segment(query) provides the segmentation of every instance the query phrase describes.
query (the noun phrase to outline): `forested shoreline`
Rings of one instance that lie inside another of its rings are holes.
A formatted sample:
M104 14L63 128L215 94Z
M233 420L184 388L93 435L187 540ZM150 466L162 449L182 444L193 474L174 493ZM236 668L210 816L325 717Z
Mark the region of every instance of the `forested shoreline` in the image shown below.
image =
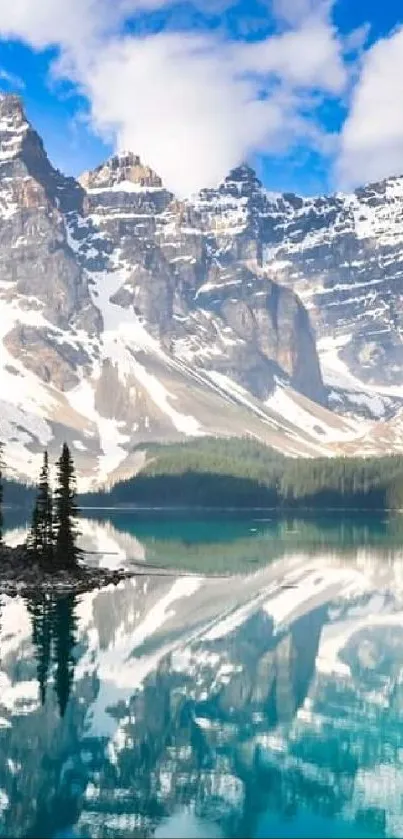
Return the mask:
M79 506L200 507L217 509L227 507L241 508L266 507L280 510L363 509L403 509L403 456L397 455L381 457L290 458L248 438L234 439L200 438L174 444L153 444L141 447L146 453L146 465L135 477L98 490L77 495ZM13 507L33 507L36 489L13 480L3 479L4 506Z
M146 464L142 471L133 478L117 483L110 488L80 496L80 506L159 506L163 507L198 506L209 508L237 507L241 508L262 507L285 509L396 509L403 509L403 456L390 456L369 458L347 457L304 459L289 458L250 439L230 439L203 438L179 444L154 444L146 447Z

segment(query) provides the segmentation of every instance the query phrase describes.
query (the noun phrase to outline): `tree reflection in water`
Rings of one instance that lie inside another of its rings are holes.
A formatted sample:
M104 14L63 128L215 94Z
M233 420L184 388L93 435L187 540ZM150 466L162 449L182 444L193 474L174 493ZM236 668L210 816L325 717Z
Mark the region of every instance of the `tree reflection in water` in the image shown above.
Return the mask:
M41 704L45 704L49 679L53 678L59 708L60 716L64 717L69 699L74 677L74 649L76 642L77 621L75 615L75 610L77 598L73 595L61 597L55 597L49 594L28 599L28 610L30 614L32 623L32 639L36 650L37 668L37 676L40 690Z

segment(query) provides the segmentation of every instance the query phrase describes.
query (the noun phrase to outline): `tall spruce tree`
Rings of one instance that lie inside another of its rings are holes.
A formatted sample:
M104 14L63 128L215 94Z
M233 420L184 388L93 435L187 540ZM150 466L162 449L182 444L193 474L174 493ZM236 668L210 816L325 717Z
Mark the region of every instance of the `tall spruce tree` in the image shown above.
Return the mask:
M37 496L32 518L31 530L28 539L28 546L34 553L39 560L45 565L50 565L53 557L54 543L53 516L53 505L52 494L49 482L49 464L47 450L44 454L43 464L40 475Z
M2 544L3 538L3 527L4 523L3 516L3 474L4 470L3 451L3 445L4 444L0 443L0 544Z
M39 512L38 501L36 500L33 511L32 515L31 524L30 530L28 535L27 544L28 549L35 555L35 558L38 558L40 554L40 517Z
M60 568L76 568L78 560L82 552L77 545L78 530L77 525L78 509L76 501L76 482L74 464L69 448L65 442L63 446L61 455L57 463L57 484L55 492L55 499L54 522L56 534L55 545L55 563Z

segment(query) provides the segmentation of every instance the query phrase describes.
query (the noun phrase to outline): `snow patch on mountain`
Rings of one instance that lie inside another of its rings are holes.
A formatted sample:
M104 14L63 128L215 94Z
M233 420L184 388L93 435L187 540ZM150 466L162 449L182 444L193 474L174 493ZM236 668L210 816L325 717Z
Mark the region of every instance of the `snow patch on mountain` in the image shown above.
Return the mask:
M7 456L17 474L36 479L41 457L29 449L33 443L45 448L53 437L51 426L48 421L57 403L57 395L52 393L52 388L38 381L37 377L24 366L23 362L15 358L8 350L4 342L6 335L18 324L38 326L47 324L40 311L21 306L18 297L11 300L5 298L5 292L9 292L10 284L0 283L0 392L3 396L0 400L0 439L7 446Z
M378 420L389 420L393 415L397 418L403 405L403 386L373 385L363 381L351 372L346 362L340 358L340 352L351 340L351 334L318 339L317 344L323 378L329 389L331 405L337 410L343 409L345 413L354 415L358 409L364 408L369 416ZM370 426L361 419L356 422L357 430Z
M176 399L175 395L170 394L158 379L154 376L148 373L146 369L137 360L132 362L134 375L150 396L153 401L163 413L170 418L175 428L187 436L195 437L204 435L199 422L193 417L184 415L173 408L168 399Z
M294 426L308 433L322 442L340 442L357 439L357 435L362 429L362 422L347 419L340 425L336 423L333 428L330 422L325 422L320 418L319 411L310 411L298 403L298 395L291 396L284 387L276 386L275 391L265 403L266 407L278 414Z
M82 380L78 386L66 393L66 398L75 411L82 416L85 422L90 422L96 427L102 452L98 457L98 476L102 482L127 458L127 451L122 445L130 440L130 436L121 433L119 420L103 418L96 409L94 404L95 398L94 386L89 380Z

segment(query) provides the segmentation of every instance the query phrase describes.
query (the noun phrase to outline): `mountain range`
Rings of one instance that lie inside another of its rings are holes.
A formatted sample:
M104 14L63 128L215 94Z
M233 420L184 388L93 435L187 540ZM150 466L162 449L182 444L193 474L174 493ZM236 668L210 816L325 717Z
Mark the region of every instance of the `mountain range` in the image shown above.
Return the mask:
M118 154L77 180L59 173L49 162L42 141L27 119L20 97L0 94L0 438L6 445L7 466L17 478L35 478L44 446L54 455L64 439L72 446L82 489L132 475L142 466L148 441L173 441L201 435L251 436L292 456L393 453L403 450L403 307L400 286L403 269L403 178L392 178L348 194L311 198L267 192L247 163L233 170L216 189L205 189L187 200L179 200L165 188L159 176L132 152Z

